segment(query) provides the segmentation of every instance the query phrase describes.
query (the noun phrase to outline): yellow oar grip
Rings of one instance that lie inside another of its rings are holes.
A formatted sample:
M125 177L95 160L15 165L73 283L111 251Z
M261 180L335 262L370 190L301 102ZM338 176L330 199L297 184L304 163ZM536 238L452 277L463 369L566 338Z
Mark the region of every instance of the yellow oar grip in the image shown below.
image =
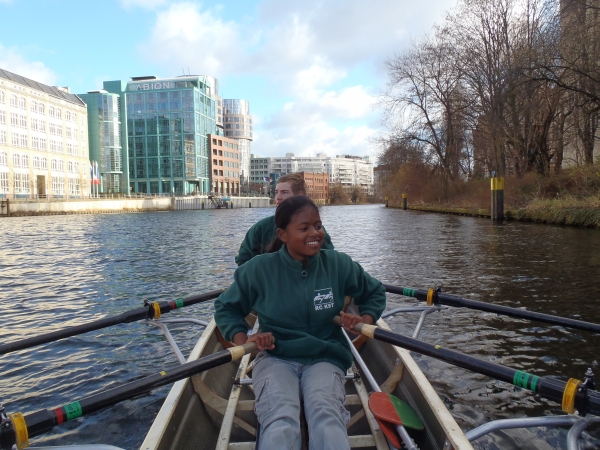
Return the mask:
M574 413L574 404L577 388L581 383L581 381L576 379L571 378L567 383L563 394L562 405L562 410L567 413L571 414Z
M22 414L18 412L9 415L12 421L15 428L17 449L20 450L25 448L29 446L28 437L28 433L26 424L24 418Z
M154 313L153 316L153 317L155 320L160 318L161 317L161 313L160 306L157 301L152 303Z
M434 289L430 288L428 291L427 296L427 304L428 306L432 306L435 292Z

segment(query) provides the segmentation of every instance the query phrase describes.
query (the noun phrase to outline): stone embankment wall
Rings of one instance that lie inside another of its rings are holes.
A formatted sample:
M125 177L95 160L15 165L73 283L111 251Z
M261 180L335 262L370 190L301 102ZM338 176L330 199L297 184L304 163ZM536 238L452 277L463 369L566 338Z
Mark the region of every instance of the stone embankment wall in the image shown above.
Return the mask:
M122 213L131 212L160 211L214 209L218 207L206 197L149 197L145 198L92 199L59 201L35 200L22 201L18 200L9 202L10 217L19 216L74 214ZM239 208L258 207L269 207L269 199L265 197L232 197L227 207ZM0 210L0 217L6 217L6 207L4 201L3 206ZM201 206L204 201L204 208ZM220 207L224 209L225 205Z

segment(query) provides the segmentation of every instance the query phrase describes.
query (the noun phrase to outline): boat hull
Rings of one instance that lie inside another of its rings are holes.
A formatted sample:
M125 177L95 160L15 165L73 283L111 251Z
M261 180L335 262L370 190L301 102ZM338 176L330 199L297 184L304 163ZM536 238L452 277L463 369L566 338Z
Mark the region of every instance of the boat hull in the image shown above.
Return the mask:
M174 384L142 445L140 450L213 450L217 448L245 450L254 448L256 420L253 410L254 394L248 385L238 385L232 390L233 382L240 366L240 361L226 364ZM373 340L368 340L360 352L371 372L384 391L387 390L412 406L425 424L425 431L408 430L419 449L443 450L447 440L455 450L470 450L472 447L460 428L409 353L403 349ZM363 407L372 389L367 385L364 376L346 381L347 407L352 416L348 432L353 448L383 448L382 442L387 446L378 428ZM218 337L215 323L213 319L197 343L188 360L193 360L223 349ZM236 396L235 415L231 414L232 419L228 442L220 442L219 434L229 400L232 396ZM378 325L387 328L385 321L379 320ZM353 371L359 372L354 366Z

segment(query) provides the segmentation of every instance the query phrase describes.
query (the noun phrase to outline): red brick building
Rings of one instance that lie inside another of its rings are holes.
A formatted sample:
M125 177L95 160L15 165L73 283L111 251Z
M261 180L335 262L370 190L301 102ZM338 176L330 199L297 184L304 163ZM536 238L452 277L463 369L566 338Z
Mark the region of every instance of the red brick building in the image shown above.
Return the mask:
M329 173L323 173L301 172L305 182L308 196L317 204L327 204L329 199L329 194L330 190L329 185Z
M227 196L239 196L240 192L240 154L238 146L238 141L234 139L230 139L220 136L208 134L210 162L210 181L211 191L214 195Z

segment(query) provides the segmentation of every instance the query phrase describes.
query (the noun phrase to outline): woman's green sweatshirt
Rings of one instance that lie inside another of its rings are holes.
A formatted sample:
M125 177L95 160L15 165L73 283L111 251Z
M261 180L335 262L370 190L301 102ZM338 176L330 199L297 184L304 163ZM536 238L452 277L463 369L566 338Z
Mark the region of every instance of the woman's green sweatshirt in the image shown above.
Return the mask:
M333 324L333 319L343 309L345 296L352 296L362 315L367 313L377 320L385 309L386 301L385 287L367 273L347 255L333 250L321 250L317 255L308 258L307 266L303 268L303 263L291 258L284 245L278 252L256 256L236 270L233 283L215 302L215 320L225 339L232 341L236 332L247 332L248 328L244 318L253 310L258 314L261 332L272 332L275 339L275 349L269 353L281 359L291 360L304 364L310 364L321 361L328 361L346 371L352 364L352 354L339 326Z

